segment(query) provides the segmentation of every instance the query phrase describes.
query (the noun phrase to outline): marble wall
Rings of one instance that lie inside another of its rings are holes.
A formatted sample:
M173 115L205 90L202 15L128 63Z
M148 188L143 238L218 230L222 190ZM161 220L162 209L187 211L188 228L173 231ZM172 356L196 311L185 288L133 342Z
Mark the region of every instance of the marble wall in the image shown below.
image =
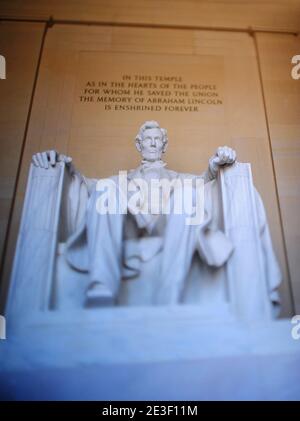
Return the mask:
M251 27L255 29L272 31L281 30L298 32L300 23L300 4L298 0L257 0L253 1L241 0L230 1L226 0L119 0L96 0L42 0L38 2L34 0L23 1L21 5L19 0L1 0L1 15L8 17L16 17L26 19L47 19L52 15L54 19L87 22L117 23L139 25L159 26L164 25L168 26L197 27L201 26L219 28L247 29Z

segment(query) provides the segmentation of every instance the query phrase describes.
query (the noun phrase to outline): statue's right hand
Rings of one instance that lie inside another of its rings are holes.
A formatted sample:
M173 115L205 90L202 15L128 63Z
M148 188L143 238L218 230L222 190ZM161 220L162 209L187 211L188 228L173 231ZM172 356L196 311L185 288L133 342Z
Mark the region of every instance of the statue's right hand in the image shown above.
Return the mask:
M32 156L32 163L37 167L48 169L50 165L51 166L53 167L55 166L57 162L65 162L66 164L70 164L72 160L72 158L65 155L61 154L54 150L50 150L46 151L37 153Z

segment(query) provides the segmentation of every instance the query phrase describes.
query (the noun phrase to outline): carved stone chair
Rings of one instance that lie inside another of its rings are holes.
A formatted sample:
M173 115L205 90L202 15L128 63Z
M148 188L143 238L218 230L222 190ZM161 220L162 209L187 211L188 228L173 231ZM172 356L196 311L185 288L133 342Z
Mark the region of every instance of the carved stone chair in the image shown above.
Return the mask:
M204 313L230 319L254 319L267 320L273 317L272 303L279 301L276 290L280 275L273 253L267 222L264 222L263 233L260 219L265 217L262 203L253 185L250 163L237 163L221 170L216 182L218 191L215 205L221 208L223 217L219 227L232 242L234 250L227 263L219 269L208 267L202 264L203 277L199 280L199 259L195 258L186 281L187 286L181 304L202 308ZM11 280L7 309L12 319L21 321L34 318L38 315L93 310L84 308L85 292L89 281L88 274L72 271L64 257L66 230L64 218L64 193L68 183L68 173L64 163L59 163L55 168L43 169L31 165ZM139 264L141 273L152 272L153 283L150 287L153 291L157 277L155 271L157 266L155 259L160 259L160 243L158 238L145 238L135 242L127 241L125 245L124 256L134 264L134 250L138 246L143 259ZM149 284L130 277L130 270L124 267L124 276L117 305L135 306L142 292L148 289ZM147 255L149 240L153 243L149 249L158 249L155 255ZM150 290L143 294L146 298L152 294ZM140 304L147 307L147 299Z

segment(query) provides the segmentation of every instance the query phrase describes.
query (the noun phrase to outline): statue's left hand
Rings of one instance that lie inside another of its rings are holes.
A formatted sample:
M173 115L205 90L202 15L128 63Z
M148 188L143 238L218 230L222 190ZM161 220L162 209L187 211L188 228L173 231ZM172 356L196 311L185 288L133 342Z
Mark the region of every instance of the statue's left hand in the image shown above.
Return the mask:
M232 148L225 146L218 148L214 156L211 157L209 161L209 167L214 176L216 175L218 171L220 166L229 165L233 164L236 160L236 152Z

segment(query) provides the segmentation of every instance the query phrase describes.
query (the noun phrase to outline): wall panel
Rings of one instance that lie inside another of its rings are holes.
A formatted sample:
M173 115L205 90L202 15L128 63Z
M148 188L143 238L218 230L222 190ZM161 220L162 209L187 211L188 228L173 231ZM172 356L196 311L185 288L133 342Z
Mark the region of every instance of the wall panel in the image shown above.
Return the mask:
M259 54L261 63L264 89L266 99L267 113L270 129L270 134L280 202L282 213L283 225L287 248L288 260L290 269L293 293L296 307L296 313L300 313L300 271L299 267L300 253L300 134L300 80L294 80L291 76L292 65L291 58L295 55L300 54L300 36L258 34L258 40Z
M30 23L24 23L0 22L0 54L4 56L6 60L6 79L0 81L0 257L2 252L14 190L17 172L25 131L26 124L38 61L43 33L44 24Z

